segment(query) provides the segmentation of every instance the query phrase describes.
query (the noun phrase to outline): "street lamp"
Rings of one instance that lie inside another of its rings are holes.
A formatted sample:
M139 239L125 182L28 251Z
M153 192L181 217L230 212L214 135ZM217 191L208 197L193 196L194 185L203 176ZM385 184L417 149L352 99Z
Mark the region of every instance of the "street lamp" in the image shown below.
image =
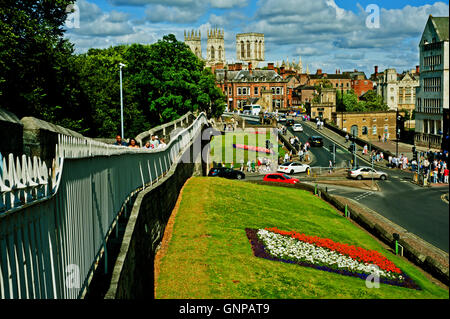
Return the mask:
M123 101L122 84L122 67L126 67L126 65L122 63L119 63L120 71L120 90L121 108L121 134L122 140L124 137L124 133L123 116Z

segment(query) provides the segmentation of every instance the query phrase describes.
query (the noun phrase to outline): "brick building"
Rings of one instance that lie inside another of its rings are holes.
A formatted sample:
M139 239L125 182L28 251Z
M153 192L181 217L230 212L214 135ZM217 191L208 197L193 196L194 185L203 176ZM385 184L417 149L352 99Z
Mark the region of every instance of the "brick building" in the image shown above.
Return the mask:
M287 108L287 85L288 81L272 69L263 70L259 69L253 70L250 62L246 70L242 69L242 63L228 65L228 70L222 69L215 69L216 85L221 88L227 98L227 106L230 111L239 109L242 110L243 106L256 98L258 99L262 97L262 92L268 90L272 91L272 110Z
M387 132L387 139L395 139L396 135L396 111L378 111L376 112L332 112L332 121L341 129L349 133L349 135L354 135L362 139L370 141L378 141L378 136L383 137Z
M332 74L322 73L322 69L318 69L315 75L309 75L309 78L308 85L313 86L320 83L321 81L326 79L327 80L331 83L332 87L345 93L351 90L352 89L351 84L351 79L349 74L342 74L338 73L336 74Z

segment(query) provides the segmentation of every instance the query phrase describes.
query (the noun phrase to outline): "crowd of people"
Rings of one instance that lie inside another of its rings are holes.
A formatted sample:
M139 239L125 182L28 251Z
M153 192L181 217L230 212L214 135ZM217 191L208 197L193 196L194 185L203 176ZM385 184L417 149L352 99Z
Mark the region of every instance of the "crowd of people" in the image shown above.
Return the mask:
M143 148L148 149L153 149L164 148L166 145L164 138L158 138L158 136L154 135L152 135L150 140L146 142ZM119 135L116 136L116 141L113 145L120 146L128 147L133 148L140 148L135 138L130 138L128 143L122 139L123 138Z
M440 183L444 183L449 184L448 152L435 152L429 151L425 153L420 153L420 162L415 164L419 171L429 182L436 184Z

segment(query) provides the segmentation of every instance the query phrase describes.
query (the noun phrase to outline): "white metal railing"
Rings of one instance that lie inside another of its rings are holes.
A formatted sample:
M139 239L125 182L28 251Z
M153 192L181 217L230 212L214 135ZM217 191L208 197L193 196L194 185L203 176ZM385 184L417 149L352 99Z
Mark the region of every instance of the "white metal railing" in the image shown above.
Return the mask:
M88 283L96 261L106 246L106 241L126 202L140 190L157 181L176 165L192 139L197 135L202 125L207 123L206 115L202 112L191 125L174 136L166 147L158 149L135 149L119 146L109 145L88 139L74 138L60 135L56 151L56 157L50 170L36 157L32 159L25 156L16 159L11 155L1 161L0 170L0 273L0 299L16 298L27 299L80 298Z

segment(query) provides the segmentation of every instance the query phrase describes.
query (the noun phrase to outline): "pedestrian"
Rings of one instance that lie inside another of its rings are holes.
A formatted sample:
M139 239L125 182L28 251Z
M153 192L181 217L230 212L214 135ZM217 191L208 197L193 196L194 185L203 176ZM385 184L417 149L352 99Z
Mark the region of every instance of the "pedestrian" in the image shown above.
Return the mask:
M252 160L251 165L251 170L252 172L256 172L255 166L255 162L256 161Z
M303 161L303 159L304 153L302 149L300 147L299 152L299 160L302 161Z
M437 165L434 169L433 174L433 182L435 185L438 181L438 168Z
M162 148L166 147L166 144L164 139L162 137L159 141L159 143L158 148Z
M129 144L122 140L122 139L120 135L116 135L116 143L115 141L114 145L119 146L129 146L127 145Z
M331 174L333 169L333 164L331 160L329 162L329 174Z
M444 170L444 183L449 184L449 169L446 167Z
M144 144L144 148L149 149L151 149L151 146L150 141L147 141L145 145Z
M379 143L381 140L381 135L378 135Z
M367 155L368 151L368 147L367 144L365 144L363 150L363 155Z
M134 138L130 138L128 147L133 148L139 148L139 146L137 144L136 140Z
M349 137L348 132L345 137L346 143L348 143L349 139Z
M240 171L244 171L244 161L242 158L240 161Z
M289 162L290 156L289 158L289 153L286 152L284 158L284 162L286 162L284 163Z

